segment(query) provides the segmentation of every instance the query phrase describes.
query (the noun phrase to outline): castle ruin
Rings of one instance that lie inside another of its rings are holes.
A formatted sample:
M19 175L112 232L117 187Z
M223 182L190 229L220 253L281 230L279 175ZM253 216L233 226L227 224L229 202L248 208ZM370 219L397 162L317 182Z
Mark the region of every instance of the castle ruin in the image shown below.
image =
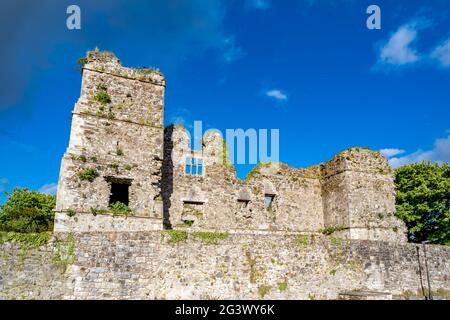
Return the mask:
M330 161L304 169L294 168L281 163L268 163L256 165L245 181L239 180L227 156L226 145L219 133L204 134L202 150L191 150L188 132L181 126L173 125L163 128L165 79L159 72L148 69L132 69L123 67L112 53L90 52L83 68L81 95L74 108L69 146L62 160L57 196L55 231L148 231L166 228L195 230L250 231L272 232L285 231L313 234L323 230L334 230L343 238L406 242L405 225L395 217L395 195L392 171L385 158L377 152L362 148L352 148L339 153ZM109 215L109 206L117 201L127 204L131 211L125 218ZM69 217L67 211L76 211L76 217ZM102 93L107 99L101 101Z
M54 232L38 246L30 247L14 241L0 243L0 299L422 299L430 292L441 298L450 298L450 246L407 244L405 225L394 216L395 204L393 173L385 158L378 153L364 148L351 148L336 155L329 161L303 170L279 163L258 164L244 180L237 179L234 168L229 162L224 141L217 133L204 134L201 150L191 150L187 130L177 125L163 128L165 78L156 70L124 68L112 53L89 52L83 70L81 93L73 111L70 141L62 160L58 185Z

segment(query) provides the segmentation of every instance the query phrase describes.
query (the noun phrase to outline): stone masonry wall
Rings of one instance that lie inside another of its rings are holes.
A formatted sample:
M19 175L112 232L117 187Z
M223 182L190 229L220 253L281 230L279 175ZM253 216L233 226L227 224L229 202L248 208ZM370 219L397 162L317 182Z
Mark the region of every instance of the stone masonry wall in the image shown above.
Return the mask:
M224 154L224 143L219 134L207 133L203 139L203 149L199 151L192 151L187 133L183 127L174 126L166 128L163 183L163 190L166 221L173 228L228 230L232 229L259 230L275 230L317 232L323 225L321 187L318 168L298 169L282 164L268 164L260 166L247 180L243 181L237 178L235 171ZM194 175L185 173L187 157L195 157L203 161L203 175ZM268 194L274 196L272 205L266 209L264 197Z
M83 68L83 77L80 97L74 108L69 146L62 160L57 196L55 231L71 230L88 231L95 226L102 232L115 228L114 221L108 212L111 192L111 183L116 182L129 184L129 207L134 217L146 217L150 220L145 222L149 229L162 228L161 172L163 151L164 78L157 71L124 68L113 54L101 52L90 52ZM79 216L86 215L95 220L91 225L88 218L72 219L63 218L64 212L75 211ZM92 169L95 174L91 179L81 179L80 174ZM95 218L92 212L103 217ZM135 224L126 224L129 228ZM122 224L117 224L118 231Z
M332 237L295 234L203 234L195 233L170 235L170 231L134 232L56 233L46 246L36 249L23 250L20 245L13 243L0 244L0 299L180 299L337 299L340 293L374 291L402 299L412 296L421 297L423 285L427 291L427 285L423 247L412 244L389 243L381 241L355 240L342 240ZM435 295L448 296L450 289L450 248L446 246L428 245L426 251L432 291Z
M222 137L215 133L204 133L202 150L191 150L188 132L181 126L171 126L165 130L165 143L163 185L164 211L166 226L179 229L249 230L296 231L317 233L325 228L339 229L339 236L344 238L367 239L404 242L406 229L403 223L394 216L395 208L395 195L392 171L385 158L378 153L364 148L352 148L339 153L331 161L304 169L291 167L282 163L267 163L257 165L245 180L238 179L234 169L229 162ZM203 167L202 175L186 173L186 159L193 158L201 159ZM267 207L264 200L267 195L274 197L271 205Z

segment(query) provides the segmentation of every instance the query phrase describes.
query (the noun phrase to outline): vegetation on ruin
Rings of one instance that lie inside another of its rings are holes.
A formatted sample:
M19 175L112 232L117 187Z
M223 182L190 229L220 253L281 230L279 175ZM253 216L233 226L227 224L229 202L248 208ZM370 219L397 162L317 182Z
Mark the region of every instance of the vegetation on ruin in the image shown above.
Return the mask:
M136 68L135 70L145 75L150 75L154 73L157 74L162 75L161 70L160 72L159 68L151 67L144 67L140 68Z
M395 174L396 196L396 215L405 222L408 229L408 237L410 241L415 242L429 241L436 244L450 244L450 166L444 163L443 165L427 163L422 163L418 164L410 164L396 169Z
M249 269L249 277L250 283L256 283L256 280L262 276L261 273L257 270L256 263L256 257L253 257L248 249L245 249L245 255Z
M68 266L74 262L75 258L74 254L75 248L75 241L72 234L69 234L65 240L56 239L54 243L54 252L52 260L54 264L58 266L63 274L66 271Z
M115 202L110 205L110 209L112 213L114 216L119 215L128 215L131 211L129 207L125 204L119 201Z
M121 156L125 155L124 154L122 149L118 147L116 149L116 155Z
M183 224L189 227L191 227L194 223L194 221L192 220L183 220Z
M116 58L115 54L113 52L109 51L101 51L97 46L95 49L87 52L87 58L90 59L96 58L105 59Z
M266 285L262 285L258 287L258 292L261 298L265 298L263 297L268 294L270 291L271 287Z
M104 209L100 209L96 207L92 207L91 206L90 211L93 216L97 216L99 214L106 214L107 212L108 211Z
M278 283L278 288L280 292L281 290L281 292L286 290L288 286L287 281L288 280L283 280L283 281Z
M296 244L301 247L308 247L309 243L309 239L310 240L308 235L297 235L295 239Z
M70 208L66 210L66 212L67 216L71 217L75 216L76 212L74 209Z
M50 240L51 232L30 233L10 232L0 232L0 244L8 242L14 242L19 244L22 246L29 248L34 248L42 246L48 243L49 238Z
M346 227L337 225L331 225L333 226L329 226L319 229L319 232L325 235L330 235L334 233L334 232L341 231L347 229Z
M7 199L3 205L0 205L0 231L26 233L38 233L46 231L51 231L53 228L54 214L53 210L55 207L56 201L56 197L52 195L43 194L36 191L31 191L25 188L15 188L11 193L7 193Z
M270 162L261 162L257 164L256 164L248 173L245 178L245 181L247 181L251 179L251 178L259 173L261 168L269 166L272 163Z
M20 247L20 252L19 254L20 262L23 263L29 249L36 248L40 247L48 243L51 236L50 232L31 233L9 232L0 232L0 245L9 242L17 243Z
M94 97L94 100L102 104L103 105L105 105L111 102L111 99L107 91L101 90L97 92Z
M193 238L201 240L203 243L208 244L217 244L222 240L226 239L228 237L228 233L212 232L193 232L192 235Z
M82 58L77 59L76 63L77 65L77 69L81 74L83 67L84 69L85 64L88 63L88 59L86 57L82 57Z
M164 230L162 233L162 238L165 239L166 239L167 243L174 244L180 242L184 242L186 241L188 237L188 233L186 231L178 230Z
M78 174L80 180L85 181L93 182L99 175L97 170L94 168L83 168Z

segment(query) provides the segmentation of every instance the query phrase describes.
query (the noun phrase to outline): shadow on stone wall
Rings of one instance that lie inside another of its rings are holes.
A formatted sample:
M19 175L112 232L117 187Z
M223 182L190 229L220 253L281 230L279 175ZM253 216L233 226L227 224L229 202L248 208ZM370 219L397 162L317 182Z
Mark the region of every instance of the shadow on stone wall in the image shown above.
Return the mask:
M173 145L172 134L175 126L171 125L164 129L164 155L162 169L162 177L161 190L163 202L163 224L165 229L170 229L171 227L170 216L171 198L173 191L173 171L174 169L172 155Z

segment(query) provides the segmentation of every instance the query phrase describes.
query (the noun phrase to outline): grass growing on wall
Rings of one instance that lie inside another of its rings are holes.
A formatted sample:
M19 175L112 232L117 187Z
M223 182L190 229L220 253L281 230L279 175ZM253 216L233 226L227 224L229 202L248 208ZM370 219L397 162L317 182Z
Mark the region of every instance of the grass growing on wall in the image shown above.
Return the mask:
M5 232L0 232L0 245L9 242L13 242L19 244L20 248L20 262L23 263L29 249L40 247L47 244L50 238L51 234L50 232L32 233L27 233Z
M228 237L228 233L210 232L193 232L192 235L194 239L198 239L202 241L203 243L208 244L217 244L222 240L226 239Z
M165 230L163 231L162 232L162 239L167 241L167 243L172 244L174 244L180 242L184 242L187 240L188 234L186 231L178 230Z
M69 265L73 263L75 259L74 255L75 245L75 241L72 234L69 234L65 240L61 240L57 239L54 243L54 253L52 261L55 265L59 267L62 273L66 271Z

